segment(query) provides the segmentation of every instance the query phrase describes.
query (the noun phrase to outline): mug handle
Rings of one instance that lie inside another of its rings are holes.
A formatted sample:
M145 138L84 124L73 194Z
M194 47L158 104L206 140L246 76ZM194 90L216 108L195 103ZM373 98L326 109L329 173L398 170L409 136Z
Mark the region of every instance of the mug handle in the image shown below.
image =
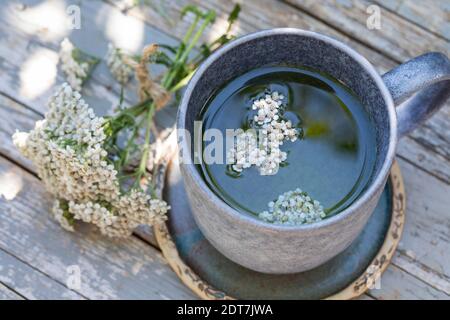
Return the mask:
M431 52L417 57L402 64L383 75L382 78L390 92L396 105L399 138L409 133L441 107L450 96L450 61L445 54L437 52Z

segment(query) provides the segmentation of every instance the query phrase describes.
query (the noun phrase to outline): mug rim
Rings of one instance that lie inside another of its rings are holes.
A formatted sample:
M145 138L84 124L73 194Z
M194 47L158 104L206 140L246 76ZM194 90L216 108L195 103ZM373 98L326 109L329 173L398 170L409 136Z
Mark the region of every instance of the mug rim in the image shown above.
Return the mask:
M237 38L215 51L201 64L187 85L181 101L177 117L178 143L184 152L188 152L188 157L192 159L192 153L186 142L185 131L180 129L185 129L186 112L193 90L205 72L216 60L229 51L247 42L258 38L289 34L310 37L327 43L349 55L355 62L360 64L369 74L376 84L387 108L390 133L387 152L383 163L379 171L367 189L353 202L346 208L337 214L323 220L309 224L299 225L291 225L271 224L261 220L256 217L244 214L225 203L222 199L210 189L196 168L194 163L184 163L180 162L180 166L191 176L193 181L216 205L221 207L221 210L241 222L258 226L267 230L289 232L295 232L301 230L310 230L320 229L335 224L353 214L364 204L368 202L385 183L385 179L388 175L395 155L397 140L397 118L393 99L386 85L380 75L365 57L344 43L329 36L314 32L295 28L276 28L257 31Z

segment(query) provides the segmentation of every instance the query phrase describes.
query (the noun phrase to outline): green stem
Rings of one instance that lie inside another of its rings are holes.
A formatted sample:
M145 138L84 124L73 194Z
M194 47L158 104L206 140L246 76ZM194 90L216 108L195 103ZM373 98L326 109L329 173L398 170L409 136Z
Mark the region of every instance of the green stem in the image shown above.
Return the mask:
M172 86L168 91L173 93L177 91L186 85L192 77L196 70L195 68L194 70L190 72L187 76L182 79L177 83Z
M130 153L130 149L132 145L138 134L140 128L145 119L145 117L143 117L138 124L134 127L132 132L127 142L127 144L124 150L124 154L121 157L120 162L120 166L123 167L124 167L128 160L129 155Z
M174 61L175 61L174 66L169 72L165 74L161 82L163 86L163 87L167 88L168 84L170 84L171 73L173 69L177 69L177 63L181 56L185 47L187 42L188 42L200 19L200 16L196 15L194 22L192 23L182 41L178 48L177 52L175 56Z
M214 18L214 15L210 14L205 19L200 27L197 31L189 45L183 53L183 54L180 59L181 61L185 61L187 58L190 52L194 47L200 38L203 33L205 29Z
M175 60L174 67L170 71L164 81L163 84L164 87L169 90L172 85L172 82L179 71L179 68L184 65L187 59L189 54L195 46L203 33L205 29L214 18L214 14L209 14L204 20L193 37L189 44L178 59Z
M113 117L115 118L119 118L119 117L124 115L125 114L130 114L134 116L138 116L143 112L145 111L148 104L148 103L152 101L152 99L150 98L148 99L143 101L139 103L128 108L122 109L118 114Z
M144 145L142 150L142 157L138 169L136 173L136 179L134 183L133 188L140 187L140 182L141 178L145 175L147 169L147 165L150 148L151 128L153 124L153 117L155 110L155 103L152 103L149 108L145 119L146 123L146 128ZM154 189L150 181L148 185L150 187L150 191L153 197L155 194Z

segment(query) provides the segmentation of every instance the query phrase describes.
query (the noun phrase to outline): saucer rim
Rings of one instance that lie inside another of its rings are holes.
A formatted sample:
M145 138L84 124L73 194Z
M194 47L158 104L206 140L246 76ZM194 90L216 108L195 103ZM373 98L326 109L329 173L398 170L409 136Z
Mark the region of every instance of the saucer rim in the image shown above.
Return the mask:
M402 236L405 219L406 200L404 184L400 168L396 160L394 159L389 175L388 181L391 185L392 199L392 211L391 220L384 241L378 252L371 262L361 275L346 287L338 292L323 299L328 300L345 300L354 299L360 296L370 289L370 288L384 272L390 263ZM214 286L201 279L188 264L183 261L173 240L166 222L154 226L154 233L158 244L161 250L163 255L171 268L185 285L195 293L199 298L207 300L235 300L235 298L220 290L214 288Z

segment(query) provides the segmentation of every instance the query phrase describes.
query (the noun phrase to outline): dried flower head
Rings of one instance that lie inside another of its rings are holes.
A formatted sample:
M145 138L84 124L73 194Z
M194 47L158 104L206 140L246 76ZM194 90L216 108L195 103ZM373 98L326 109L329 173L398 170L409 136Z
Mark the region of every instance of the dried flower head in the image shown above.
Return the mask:
M132 65L131 67L129 61L132 61L132 58L121 49L116 47L110 43L108 46L108 50L107 54L105 58L107 65L112 75L117 81L123 85L129 82L129 81L133 75L134 71Z

